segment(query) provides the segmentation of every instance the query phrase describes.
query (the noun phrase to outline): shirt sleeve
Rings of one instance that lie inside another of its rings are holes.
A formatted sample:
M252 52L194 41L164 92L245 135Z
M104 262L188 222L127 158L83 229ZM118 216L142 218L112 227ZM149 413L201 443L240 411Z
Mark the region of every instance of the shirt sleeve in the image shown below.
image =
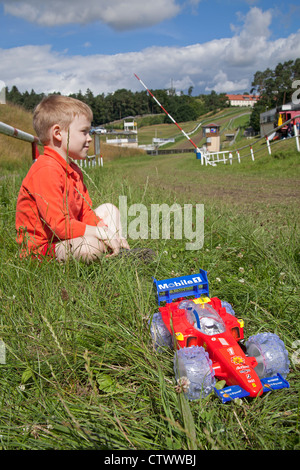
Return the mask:
M96 226L100 221L101 220L92 209L92 202L87 189L85 185L84 186L84 199L82 215L82 222L83 222L87 225L89 225Z

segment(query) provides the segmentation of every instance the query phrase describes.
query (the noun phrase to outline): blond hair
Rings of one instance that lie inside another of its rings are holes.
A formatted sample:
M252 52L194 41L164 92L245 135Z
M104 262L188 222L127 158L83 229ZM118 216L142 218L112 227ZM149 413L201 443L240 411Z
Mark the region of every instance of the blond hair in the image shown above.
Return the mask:
M34 111L33 118L33 126L37 135L42 143L45 145L49 142L50 138L49 131L54 124L58 124L62 130L67 130L76 115L85 115L91 122L93 118L93 114L89 106L83 102L74 98L60 95L49 95L42 100L37 106Z

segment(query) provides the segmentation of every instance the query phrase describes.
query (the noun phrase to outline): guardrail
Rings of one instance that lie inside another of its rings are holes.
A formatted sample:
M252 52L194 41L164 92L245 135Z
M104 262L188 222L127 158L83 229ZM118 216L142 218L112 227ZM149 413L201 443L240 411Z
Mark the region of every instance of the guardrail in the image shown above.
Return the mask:
M30 134L13 127L6 124L2 122L0 122L0 133L4 134L5 135L13 137L17 139L31 143L32 147L32 158L34 162L38 157L39 155L38 145L42 145L38 138Z
M40 156L38 145L43 146L43 145L37 137L2 122L0 122L0 133L23 141L31 143L32 147L32 158L33 162ZM94 143L95 155L87 156L85 160L81 160L78 164L82 167L93 167L98 165L103 167L103 159L100 153L100 137L95 134L94 137Z
M205 164L210 164L214 166L218 163L227 163L228 160L231 165L235 159L240 163L242 158L249 157L254 161L257 154L265 150L265 146L255 150L254 149L255 145L265 141L268 152L271 156L272 152L271 147L285 140L295 139L297 150L300 153L299 132L297 126L295 123L297 118L300 118L300 114L290 119L271 131L265 136L258 139L254 142L250 144L231 151L223 151L208 153L210 152L203 152ZM278 130L294 121L294 136L290 137L286 139L282 139L271 141L274 139L270 139ZM249 152L241 156L242 151L246 151L245 150Z

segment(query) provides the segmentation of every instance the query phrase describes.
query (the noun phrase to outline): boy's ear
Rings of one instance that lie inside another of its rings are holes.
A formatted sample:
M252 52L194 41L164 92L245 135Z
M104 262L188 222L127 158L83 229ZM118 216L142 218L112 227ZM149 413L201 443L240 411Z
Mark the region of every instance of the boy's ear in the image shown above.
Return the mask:
M52 137L61 142L62 138L61 127L60 128L59 124L54 124L51 129Z

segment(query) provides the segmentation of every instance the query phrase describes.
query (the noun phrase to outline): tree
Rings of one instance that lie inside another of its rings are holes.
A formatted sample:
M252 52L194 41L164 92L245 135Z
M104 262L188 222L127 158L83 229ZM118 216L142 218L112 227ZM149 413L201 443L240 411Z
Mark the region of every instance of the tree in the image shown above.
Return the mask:
M188 96L192 96L193 88L195 87L191 86L188 88Z
M266 108L265 107L262 103L259 102L254 105L252 112L250 116L249 123L250 125L256 133L259 133L260 131L260 114L265 111Z
M14 104L21 105L23 104L23 96L22 94L14 84L10 91L7 91L6 100Z
M218 109L222 109L228 106L226 94L225 93L217 94L213 89L209 95L202 95L204 101L205 107L207 111L214 111Z
M294 61L290 60L283 63L278 63L274 70L267 68L264 72L258 71L256 72L253 79L251 93L255 92L260 95L259 101L254 105L250 120L250 124L257 133L260 129L259 119L261 113L269 109L275 108L291 101L294 90L292 86L293 81L300 78L300 58L298 58Z
M274 70L267 68L264 72L258 71L256 72L253 79L251 93L255 92L260 95L260 100L264 105L272 108L286 103L291 101L291 96L293 92L292 85L293 81L297 78L300 78L300 60L299 58L294 61L290 60L283 63L278 63Z

